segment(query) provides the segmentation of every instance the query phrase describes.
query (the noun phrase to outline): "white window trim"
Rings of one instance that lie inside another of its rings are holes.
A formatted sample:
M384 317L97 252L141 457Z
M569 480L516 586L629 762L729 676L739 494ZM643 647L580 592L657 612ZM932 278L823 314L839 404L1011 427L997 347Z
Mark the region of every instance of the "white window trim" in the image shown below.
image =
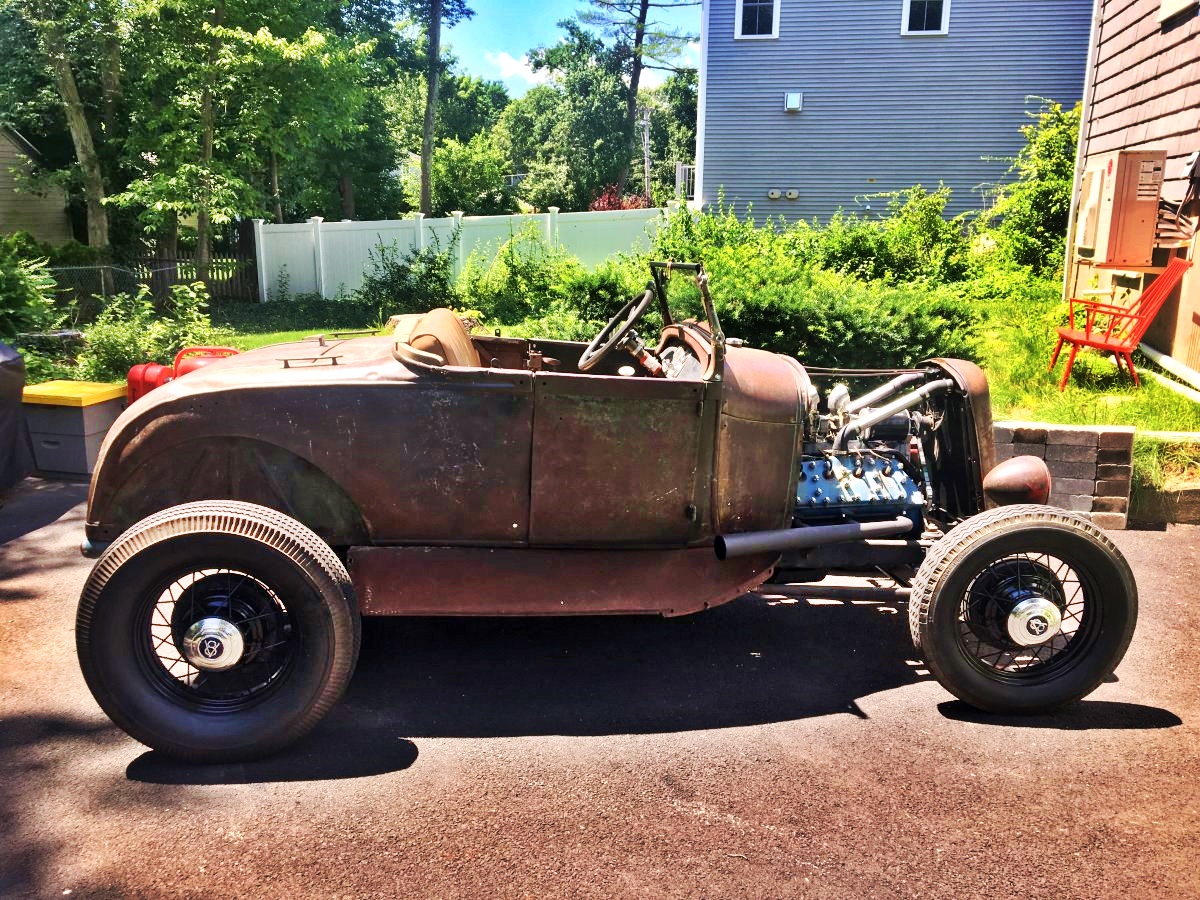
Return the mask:
M734 40L766 40L779 39L779 20L781 0L773 0L772 25L773 31L769 34L746 35L741 32L743 17L743 0L736 0L735 9Z
M911 5L911 0L902 0L902 18L900 34L904 36L931 36L948 35L949 31L950 12L951 0L943 0L942 23L942 29L935 31L924 30L914 31L909 31L909 16Z

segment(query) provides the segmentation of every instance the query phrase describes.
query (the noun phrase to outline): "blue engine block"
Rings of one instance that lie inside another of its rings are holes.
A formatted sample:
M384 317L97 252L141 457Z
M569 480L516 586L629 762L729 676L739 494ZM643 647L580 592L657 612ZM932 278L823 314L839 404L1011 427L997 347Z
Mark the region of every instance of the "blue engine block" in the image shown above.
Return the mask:
M843 453L820 460L807 460L802 463L801 476L797 484L795 516L796 521L843 516L858 518L865 513L891 516L910 515L917 521L926 501L921 485L910 477L898 460L884 458L870 453Z

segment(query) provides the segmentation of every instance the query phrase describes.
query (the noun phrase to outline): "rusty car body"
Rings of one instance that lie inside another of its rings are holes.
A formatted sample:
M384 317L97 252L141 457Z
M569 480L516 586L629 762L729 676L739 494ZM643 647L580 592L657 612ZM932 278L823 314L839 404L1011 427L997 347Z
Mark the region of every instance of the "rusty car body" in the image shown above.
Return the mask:
M654 263L648 288L619 311L590 344L470 334L448 309L408 318L394 336L321 336L232 356L156 389L127 408L104 442L89 493L85 553L99 557L81 598L76 630L81 666L99 705L132 736L169 754L191 760L241 759L272 752L310 729L342 694L357 659L361 615L686 614L729 601L775 577L808 579L830 571L889 572L910 589L910 624L932 670L953 693L982 708L1009 712L1050 709L1090 692L1121 660L1136 618L1136 587L1120 552L1085 519L1045 506L1050 478L1040 460L1020 458L995 466L986 379L972 362L937 358L912 369L847 372L807 369L795 359L725 340L699 265ZM703 299L703 320L676 321L667 292L671 281L687 277ZM647 347L634 327L651 309L661 322L657 341Z

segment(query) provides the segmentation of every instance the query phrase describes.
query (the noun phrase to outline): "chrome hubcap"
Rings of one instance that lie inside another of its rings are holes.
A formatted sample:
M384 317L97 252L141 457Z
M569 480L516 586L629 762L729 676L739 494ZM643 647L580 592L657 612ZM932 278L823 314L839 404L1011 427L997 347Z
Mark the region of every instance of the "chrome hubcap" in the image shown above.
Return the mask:
M1022 601L1013 608L1007 619L1007 632L1012 641L1021 646L1032 646L1044 643L1059 633L1062 623L1061 611L1055 604L1041 597L1033 597Z
M192 624L184 634L183 649L189 663L200 670L219 671L229 669L240 661L244 652L244 639L239 629L228 620L218 617L206 617Z

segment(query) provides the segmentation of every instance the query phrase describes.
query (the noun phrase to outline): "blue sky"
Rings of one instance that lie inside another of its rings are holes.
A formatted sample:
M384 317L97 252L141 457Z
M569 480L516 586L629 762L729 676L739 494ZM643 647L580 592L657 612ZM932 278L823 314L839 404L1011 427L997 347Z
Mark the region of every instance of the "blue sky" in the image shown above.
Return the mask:
M531 48L557 41L561 35L556 23L588 5L584 2L554 2L550 0L469 0L468 4L475 12L474 17L443 32L443 43L459 60L459 70L467 74L503 82L514 97L523 95L530 87L544 79L544 73L531 73L526 55ZM686 32L699 33L700 6L660 11L661 20L670 22ZM654 86L662 77L651 71L643 75L643 86ZM685 62L691 66L698 65L698 47L690 47Z

